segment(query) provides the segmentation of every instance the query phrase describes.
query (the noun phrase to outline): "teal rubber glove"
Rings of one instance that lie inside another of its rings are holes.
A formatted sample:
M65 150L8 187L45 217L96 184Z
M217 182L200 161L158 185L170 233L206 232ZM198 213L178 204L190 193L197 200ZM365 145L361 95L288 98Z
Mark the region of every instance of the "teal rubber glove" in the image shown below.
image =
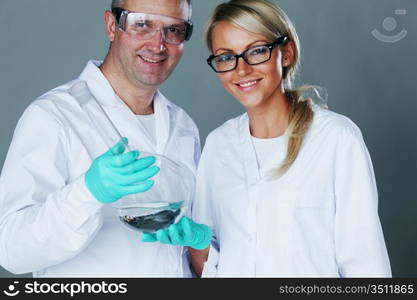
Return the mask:
M186 217L182 217L179 222L171 225L168 228L159 230L155 233L142 233L142 242L154 242L158 241L162 243L173 245L178 245L187 246L199 250L206 249L210 245L212 236L212 232L210 228L203 224L199 224L194 222L190 219Z
M152 156L136 159L139 155L139 151L131 151L124 154L125 148L124 143L128 142L126 137L102 155L96 158L85 175L85 182L88 189L99 202L106 203L112 203L127 195L144 192L150 189L153 185L154 181L148 179L158 173L160 169L156 166L150 166L155 163L156 158Z

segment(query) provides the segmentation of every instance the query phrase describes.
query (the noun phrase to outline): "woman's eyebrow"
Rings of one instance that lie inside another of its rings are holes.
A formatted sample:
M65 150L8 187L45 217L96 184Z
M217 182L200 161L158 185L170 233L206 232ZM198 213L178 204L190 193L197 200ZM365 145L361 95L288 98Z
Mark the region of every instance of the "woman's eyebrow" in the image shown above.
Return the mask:
M249 43L251 44L246 45L245 50L247 50L247 49L252 47L255 44L259 42L265 43L269 43L269 41L263 40L256 40L256 41ZM217 49L214 53L215 54L220 51L228 52L232 52L235 53L232 49L226 48L221 48Z
M217 49L215 52L214 50L214 54L215 54L220 51L225 52L233 52L233 50L232 49L224 48L221 48Z

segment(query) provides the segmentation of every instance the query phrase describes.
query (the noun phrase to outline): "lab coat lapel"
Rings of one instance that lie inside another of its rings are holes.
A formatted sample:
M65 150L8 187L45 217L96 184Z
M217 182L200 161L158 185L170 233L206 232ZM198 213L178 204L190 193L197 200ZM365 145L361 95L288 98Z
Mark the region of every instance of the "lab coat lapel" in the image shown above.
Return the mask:
M138 120L136 116L124 102L121 100L119 101L123 104L116 108L108 108L112 112L110 115L115 125L119 130L121 134L129 139L129 144L132 149L153 153L154 151L154 146L151 140L148 136L148 132Z
M125 103L115 93L109 82L98 68L102 62L99 61L90 61L80 76L81 79L86 81L91 92L103 108L121 135L128 138L130 148L150 152L154 152L154 147L151 140L147 135L147 131L137 119L135 115ZM117 143L120 137L116 136L112 136L107 139L113 140L113 144ZM108 135L115 134L112 132L103 132ZM104 118L102 121L107 122Z
M244 166L245 173L247 186L251 186L257 183L261 179L260 175L256 157L255 149L254 149L251 137L249 125L249 119L246 113L242 115L239 121L239 143L241 151L240 152Z
M159 154L164 154L166 146L168 142L170 130L170 118L169 103L167 99L158 91L156 92L154 99L154 105L156 137L157 144L156 147L156 152Z

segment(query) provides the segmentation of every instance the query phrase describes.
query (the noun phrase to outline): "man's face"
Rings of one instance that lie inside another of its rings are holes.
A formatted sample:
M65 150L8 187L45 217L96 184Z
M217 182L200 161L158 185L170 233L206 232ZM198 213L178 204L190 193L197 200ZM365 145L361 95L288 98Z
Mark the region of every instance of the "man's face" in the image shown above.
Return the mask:
M135 36L115 29L110 52L113 57L118 73L134 85L140 87L148 86L157 87L172 73L181 58L183 51L183 44L175 45L167 43L163 40L161 31L157 31L153 37L147 40L139 39ZM185 0L126 0L123 6L123 9L135 12L164 15L181 19L188 20L189 8Z

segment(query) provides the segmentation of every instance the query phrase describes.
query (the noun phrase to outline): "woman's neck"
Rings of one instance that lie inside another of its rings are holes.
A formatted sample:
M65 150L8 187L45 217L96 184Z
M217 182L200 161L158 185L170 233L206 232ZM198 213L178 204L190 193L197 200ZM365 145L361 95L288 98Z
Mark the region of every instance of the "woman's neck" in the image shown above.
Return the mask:
M284 134L289 124L290 106L289 102L284 93L276 93L271 97L270 101L265 101L264 105L255 107L247 110L249 118L250 128L251 135L258 138L271 138L278 137Z

